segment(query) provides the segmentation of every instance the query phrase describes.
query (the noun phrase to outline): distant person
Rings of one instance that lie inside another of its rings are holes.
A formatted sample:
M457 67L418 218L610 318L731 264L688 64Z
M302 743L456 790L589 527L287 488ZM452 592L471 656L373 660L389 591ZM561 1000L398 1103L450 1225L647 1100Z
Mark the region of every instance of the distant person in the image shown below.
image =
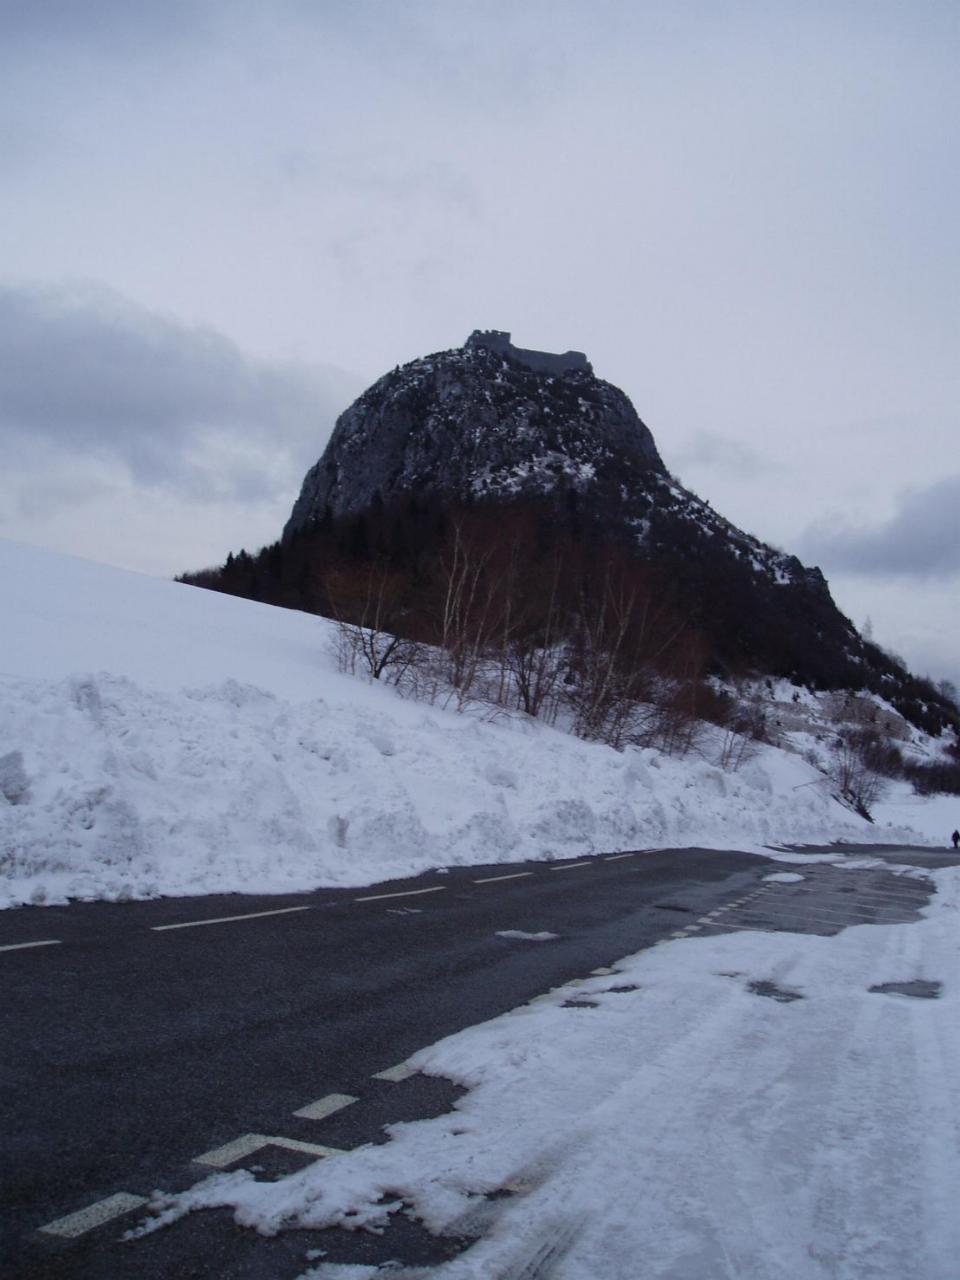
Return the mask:
M960 846L960 831L954 830L951 837L952 842L955 850Z

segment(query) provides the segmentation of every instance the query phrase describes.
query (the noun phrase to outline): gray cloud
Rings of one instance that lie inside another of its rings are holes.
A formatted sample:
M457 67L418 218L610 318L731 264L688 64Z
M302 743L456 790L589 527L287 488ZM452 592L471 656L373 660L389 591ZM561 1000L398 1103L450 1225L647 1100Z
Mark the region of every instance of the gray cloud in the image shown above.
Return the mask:
M137 484L254 500L291 485L320 452L335 418L357 389L351 377L337 370L274 364L252 359L230 340L210 329L192 328L139 307L112 293L89 287L0 286L0 427L7 439L7 462L28 462L40 455L77 455L123 466Z
M81 5L74 0L0 0L0 47L10 58L21 58L25 53L46 51L59 47L80 47L98 53L127 55L138 49L151 56L161 49L206 36L217 7L194 0L139 0L132 5L129 0L85 0Z
M886 523L870 528L852 528L839 524L820 524L808 530L803 539L804 555L820 560L827 567L874 575L899 575L927 578L943 577L960 571L960 474L946 477L923 489L910 491L902 497L897 511Z

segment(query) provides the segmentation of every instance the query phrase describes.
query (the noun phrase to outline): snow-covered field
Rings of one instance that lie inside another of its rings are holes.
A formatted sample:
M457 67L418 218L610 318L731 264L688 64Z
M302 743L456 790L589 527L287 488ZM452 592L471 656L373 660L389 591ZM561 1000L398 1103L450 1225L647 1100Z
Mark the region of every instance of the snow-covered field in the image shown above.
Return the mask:
M767 747L736 772L722 770L707 754L676 761L651 750L619 753L520 718L491 720L403 700L394 691L337 673L327 621L0 541L0 905L227 891L291 891L323 885L359 885L446 865L571 856L602 850L683 845L753 849L765 844L837 840L943 840L956 818L923 802L880 811L874 828L832 800L822 777L798 756Z
M259 1182L247 1171L215 1176L177 1197L157 1196L149 1231L194 1209L228 1205L238 1222L269 1234L296 1226L382 1229L393 1213L410 1209L433 1230L481 1237L465 1254L433 1270L399 1269L388 1274L442 1280L639 1280L881 1280L956 1280L960 1272L960 1103L959 868L933 872L939 891L920 923L851 927L833 938L759 932L671 941L621 962L616 973L567 986L495 1020L463 1031L411 1057L411 1065L458 1082L470 1090L448 1115L388 1128L392 1141L320 1161L278 1182ZM381 1275L375 1268L328 1266L321 1263L306 1273L317 1280ZM919 980L942 985L939 999L869 989Z

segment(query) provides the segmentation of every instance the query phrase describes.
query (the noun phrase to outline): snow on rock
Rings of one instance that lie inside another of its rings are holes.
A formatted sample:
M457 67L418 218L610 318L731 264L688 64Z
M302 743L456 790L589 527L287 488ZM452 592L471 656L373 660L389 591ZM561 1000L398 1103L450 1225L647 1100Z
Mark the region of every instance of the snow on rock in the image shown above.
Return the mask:
M678 761L649 750L619 753L521 718L493 723L401 699L393 690L342 675L334 669L331 623L312 617L0 541L0 591L7 607L0 645L0 904L236 891L277 892L369 883L448 865L572 856L613 849L689 845L749 848L775 843L877 839L877 830L833 802L816 771L798 757L767 747L736 773L694 758ZM889 840L911 838L906 824L884 828Z

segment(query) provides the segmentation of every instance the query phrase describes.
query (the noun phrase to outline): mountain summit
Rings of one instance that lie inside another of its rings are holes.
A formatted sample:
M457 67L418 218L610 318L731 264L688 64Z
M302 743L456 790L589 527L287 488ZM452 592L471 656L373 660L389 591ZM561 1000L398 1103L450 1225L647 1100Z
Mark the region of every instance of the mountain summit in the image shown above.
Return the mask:
M408 494L455 503L549 495L561 490L596 496L587 502L622 501L622 495L648 489L651 475L668 475L651 435L623 391L597 378L583 352L556 354L516 348L505 331L475 331L462 347L418 359L383 376L340 416L323 456L309 472L284 532L285 538L327 516L336 519L360 513L377 500L388 506Z

